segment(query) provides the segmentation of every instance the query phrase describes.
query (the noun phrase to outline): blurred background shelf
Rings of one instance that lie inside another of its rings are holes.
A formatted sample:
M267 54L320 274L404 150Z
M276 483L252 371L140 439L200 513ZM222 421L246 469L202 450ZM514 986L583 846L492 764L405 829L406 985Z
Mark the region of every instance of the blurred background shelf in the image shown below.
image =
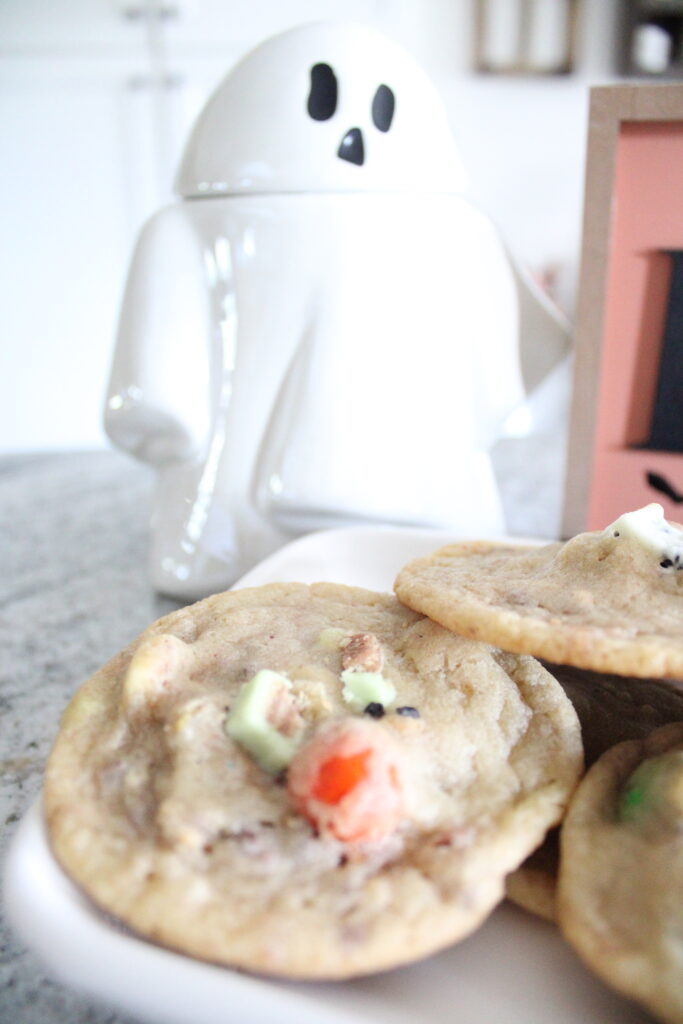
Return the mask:
M679 0L624 0L620 14L621 24L620 35L619 70L623 75L650 78L683 79L683 2Z
M477 0L475 27L475 69L481 73L539 75L571 74L576 66L581 0Z

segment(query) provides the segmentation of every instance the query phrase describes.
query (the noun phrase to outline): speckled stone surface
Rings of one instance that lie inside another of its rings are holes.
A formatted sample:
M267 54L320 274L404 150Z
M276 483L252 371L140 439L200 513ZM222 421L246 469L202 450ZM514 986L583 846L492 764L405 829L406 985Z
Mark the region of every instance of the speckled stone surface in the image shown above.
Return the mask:
M153 594L146 577L147 527L146 509L151 485L150 471L115 452L19 456L0 458L0 775L0 859L21 817L39 793L43 767L63 709L78 685L152 621L176 605ZM130 1019L68 990L48 978L34 956L15 938L4 920L0 921L0 1023L5 1024L133 1024ZM554 537L558 529L563 468L561 438L538 436L531 444L502 443L495 457L510 533L526 536Z
M2 547L0 581L0 721L0 809L2 856L15 825L39 791L43 767L64 706L78 685L109 657L138 634L145 625L175 605L152 594L146 580L146 506L150 483L149 472L120 455L107 453L6 458L0 461L0 535ZM5 1024L116 1024L127 1019L97 1006L49 980L32 954L24 950L3 923L0 943L0 1020Z

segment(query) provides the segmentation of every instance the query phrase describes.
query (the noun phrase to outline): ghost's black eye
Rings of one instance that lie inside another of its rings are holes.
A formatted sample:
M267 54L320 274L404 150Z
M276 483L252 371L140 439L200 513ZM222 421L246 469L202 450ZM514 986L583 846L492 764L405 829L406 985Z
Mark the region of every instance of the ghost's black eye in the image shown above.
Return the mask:
M394 113L395 105L395 97L391 88L382 83L378 88L373 99L372 106L372 119L375 126L382 132L387 132L391 125Z
M310 73L311 83L307 107L308 113L314 120L323 121L332 117L336 111L338 96L338 86L336 77L331 67L324 63L318 63L312 67Z

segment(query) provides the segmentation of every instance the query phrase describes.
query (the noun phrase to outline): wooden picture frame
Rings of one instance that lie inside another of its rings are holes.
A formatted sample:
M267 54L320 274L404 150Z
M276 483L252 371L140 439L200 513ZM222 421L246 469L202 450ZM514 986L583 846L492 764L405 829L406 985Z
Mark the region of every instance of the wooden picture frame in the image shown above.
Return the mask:
M566 538L584 530L602 528L622 513L656 500L664 506L667 517L679 521L683 516L683 445L677 439L665 451L659 442L653 444L652 420L662 407L680 421L683 436L683 393L679 410L664 402L659 391L662 384L665 343L674 304L671 254L683 251L683 84L634 84L591 88L580 277L575 336L575 360L566 471L562 535ZM683 373L683 317L679 311L681 342L680 366Z

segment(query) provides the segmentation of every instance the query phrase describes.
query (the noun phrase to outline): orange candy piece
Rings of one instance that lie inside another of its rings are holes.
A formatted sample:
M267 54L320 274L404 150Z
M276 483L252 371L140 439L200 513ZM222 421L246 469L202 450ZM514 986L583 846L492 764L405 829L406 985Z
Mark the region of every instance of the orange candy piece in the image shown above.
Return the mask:
M318 777L313 790L313 795L316 799L328 804L336 804L354 788L367 774L367 763L370 756L370 751L366 750L346 757L334 756L323 762L319 770Z
M322 837L329 836L345 842L378 841L385 838L395 830L402 816L404 803L400 767L401 751L392 737L377 723L358 718L350 718L335 722L323 728L296 753L288 769L288 793L292 806L315 826Z

